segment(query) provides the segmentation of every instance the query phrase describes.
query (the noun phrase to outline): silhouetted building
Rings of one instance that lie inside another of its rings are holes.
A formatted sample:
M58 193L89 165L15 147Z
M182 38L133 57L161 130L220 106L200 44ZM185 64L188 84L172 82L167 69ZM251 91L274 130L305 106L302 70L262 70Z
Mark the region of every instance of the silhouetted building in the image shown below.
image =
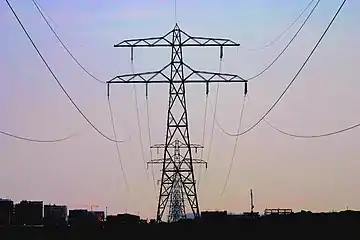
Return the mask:
M266 209L265 208L264 215L288 215L293 213L292 209L282 209L279 208L275 209Z
M21 201L21 202L15 205L15 223L19 225L40 225L42 224L43 214L43 202L41 201Z
M123 214L111 215L107 216L107 218L106 222L108 226L115 226L121 224L139 224L140 222L140 217L136 215L129 214L125 213L127 214Z
M11 225L12 221L13 221L14 209L14 204L12 200L6 199L1 199L0 197L0 225Z
M102 226L104 219L105 215L103 211L89 211L85 209L77 209L73 210L69 210L68 222L70 226L78 226L91 225Z
M67 206L51 205L44 205L44 224L49 225L55 225L66 224L67 218Z
M69 210L68 223L68 224L72 226L85 224L89 222L89 214L88 210L84 209L76 209L72 210Z
M88 213L93 216L94 220L95 220L99 222L104 222L105 218L105 214L104 211L92 211Z
M226 219L228 215L227 216L227 211L205 211L201 212L201 218L202 220L211 221L220 221Z
M258 218L260 216L259 212L244 212L243 215L245 217L254 218Z

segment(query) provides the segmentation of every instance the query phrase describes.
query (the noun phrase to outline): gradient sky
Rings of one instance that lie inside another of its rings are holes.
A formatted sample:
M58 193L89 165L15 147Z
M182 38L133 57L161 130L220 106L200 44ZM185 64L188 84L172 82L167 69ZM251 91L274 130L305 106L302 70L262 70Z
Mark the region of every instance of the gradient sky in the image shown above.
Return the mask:
M57 144L42 144L25 142L0 135L0 197L8 197L14 200L42 200L46 203L66 204L71 208L82 208L97 205L111 213L126 211L139 214L143 217L155 217L156 211L158 188L154 192L153 183L145 174L140 148L133 89L132 85L113 85L111 99L119 138L131 138L120 147L131 193L126 190L116 153L115 144L102 138L89 126L73 107L57 85L37 55L3 0L0 4L0 92L1 130L28 137L43 139L58 138L77 133L71 140ZM332 137L316 139L296 139L282 135L263 124L246 135L240 136L234 165L227 189L222 198L220 194L230 163L235 138L224 135L216 126L211 157L207 159L212 117L208 114L204 156L209 162L208 171L202 170L199 194L200 210L227 209L232 212L248 211L249 207L249 188L254 190L256 210L261 212L266 208L291 208L295 210L325 211L360 208L360 192L356 186L360 179L359 129ZM271 123L288 132L300 134L318 134L346 127L360 121L359 86L356 62L360 62L359 1L348 1L319 48L287 94L267 118ZM52 1L38 0L44 10L56 23L55 28L63 40L82 64L101 79L108 80L116 75L131 72L129 49L115 49L112 45L126 38L160 36L173 28L175 22L173 1L168 0L104 0ZM252 0L204 1L178 0L177 19L181 28L192 35L230 38L241 43L242 47L225 49L222 71L235 73L247 78L261 71L281 50L299 26L300 22L278 42L265 50L251 52L246 49L264 45L279 35L296 17L309 1L281 0ZM98 128L111 137L112 131L106 96L106 87L91 79L73 62L54 37L30 1L11 0L12 4L52 68L73 98ZM246 105L242 130L249 127L269 108L297 71L340 4L341 0L329 0L321 2L308 23L290 48L270 70L249 84L249 94L253 100ZM227 131L235 133L240 112L243 88L241 84L222 84L220 88L217 118ZM167 101L167 86L150 86L149 100L152 143L164 143ZM191 137L192 143L201 143L205 101L205 89L203 85L193 85L187 87ZM153 49L135 49L135 71L157 70L170 60L169 50ZM184 53L185 61L198 69L217 71L219 67L219 49L186 49ZM145 159L149 160L144 86L138 86L138 94L142 133L145 149ZM215 85L212 86L209 98L214 102ZM161 179L158 166L155 170L156 179Z

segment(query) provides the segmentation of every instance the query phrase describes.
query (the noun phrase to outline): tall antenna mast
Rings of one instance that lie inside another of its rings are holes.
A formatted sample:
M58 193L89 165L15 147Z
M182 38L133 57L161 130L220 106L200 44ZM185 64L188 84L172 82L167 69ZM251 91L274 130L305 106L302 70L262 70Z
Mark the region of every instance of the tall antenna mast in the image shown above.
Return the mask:
M250 189L250 193L251 207L251 214L253 214L254 207L253 200L253 193L252 189Z

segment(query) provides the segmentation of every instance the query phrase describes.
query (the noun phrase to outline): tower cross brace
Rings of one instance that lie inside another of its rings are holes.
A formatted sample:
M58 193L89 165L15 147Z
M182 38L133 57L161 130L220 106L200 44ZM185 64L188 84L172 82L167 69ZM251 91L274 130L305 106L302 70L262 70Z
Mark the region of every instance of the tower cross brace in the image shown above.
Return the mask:
M157 220L161 222L170 197L180 184L182 193L187 202L195 218L199 217L200 213L195 180L193 163L204 163L203 160L193 158L192 148L196 145L191 144L190 138L185 88L185 84L196 83L204 83L206 87L206 94L209 94L209 83L225 83L236 82L245 84L244 91L246 95L247 91L247 81L239 76L234 74L195 70L183 61L183 47L220 47L220 57L222 60L223 54L223 47L230 46L239 46L239 44L229 39L200 37L195 37L188 34L179 28L177 23L174 28L163 36L147 38L125 40L113 46L116 47L127 47L131 48L131 60L133 60L133 48L140 47L170 47L172 51L170 63L166 65L161 69L157 71L143 72L129 74L119 75L108 81L107 80L108 97L110 94L110 84L117 84L132 83L145 84L146 88L146 97L148 97L148 84L163 83L169 84L169 92L167 118L167 127L165 139L165 143L161 145L164 149L164 153L163 158L151 161L151 163L162 163L161 183L157 211ZM176 160L170 150L180 143L178 147L180 159ZM197 147L203 147L198 144Z
M185 158L181 154L181 149L189 147L185 144L179 141L179 139L175 139L167 148L169 149L173 149L174 153L171 158L163 159L153 159L148 162L148 164L161 164L165 163L167 171L168 172L172 171L171 180L169 181L165 181L163 185L164 185L165 190L163 191L169 193L168 198L164 198L163 202L160 203L160 212L165 210L168 199L170 199L168 222L175 222L186 217L185 211L184 190L183 185L181 181L181 173L190 172L180 165L184 162L189 162L191 158ZM192 164L204 164L207 168L207 163L201 159L192 158ZM203 148L203 146L196 144L190 144L190 148L195 150L195 154L199 148ZM166 149L166 144L157 144L150 147L158 149L161 148Z

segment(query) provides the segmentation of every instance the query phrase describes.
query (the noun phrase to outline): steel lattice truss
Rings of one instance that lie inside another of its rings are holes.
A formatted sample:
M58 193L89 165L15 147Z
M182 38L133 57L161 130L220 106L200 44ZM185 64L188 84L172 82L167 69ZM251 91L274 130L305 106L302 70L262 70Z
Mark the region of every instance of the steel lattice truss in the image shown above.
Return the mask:
M227 83L234 82L240 82L245 83L245 94L247 90L247 81L237 75L224 73L195 70L185 63L184 64L182 49L184 47L199 46L197 47L216 46L220 47L220 56L222 59L223 47L228 46L238 46L240 45L228 39L222 39L199 37L193 37L181 30L177 24L176 24L173 30L161 37L126 40L120 43L115 45L115 47L131 47L131 56L133 59L133 47L171 47L172 51L171 60L169 64L157 71L119 75L108 81L108 95L109 93L109 84L132 83L141 83L146 85L146 96L148 93L147 88L148 84L163 83L169 84L169 98L167 116L167 129L164 144L152 146L157 148L162 147L164 151L163 159L153 159L151 163L162 163L162 171L160 191L158 202L157 217L158 222L162 220L164 213L170 198L170 206L179 206L179 203L172 202L179 198L172 196L183 194L182 199L186 199L189 206L195 217L199 217L200 213L195 182L193 163L205 163L202 159L194 159L192 149L196 149L202 146L196 145L190 143L188 116L185 90L185 84L192 83L204 83L206 86L206 93L209 93L209 84L219 82ZM179 158L175 158L172 150L179 150ZM169 208L170 215L173 210L180 211L181 207Z
M163 197L160 203L160 214L164 214L168 200L170 199L168 222L173 222L185 217L185 210L184 193L188 192L188 198L191 198L190 206L195 204L193 199L196 199L195 188L193 184L192 171L191 169L193 164L204 164L207 168L207 164L204 160L185 157L182 153L187 153L189 146L177 139L176 139L167 146L164 144L157 144L150 147L158 149L161 148L175 152L170 157L163 159L153 159L147 163L150 164L165 164L166 171L162 180L163 190ZM198 148L204 148L200 145L196 144L190 144L190 150L194 149L196 154Z
M180 175L176 174L174 179L173 188L170 195L170 202L169 209L168 222L175 222L180 220L186 218L185 208L185 204L183 190L181 182Z

